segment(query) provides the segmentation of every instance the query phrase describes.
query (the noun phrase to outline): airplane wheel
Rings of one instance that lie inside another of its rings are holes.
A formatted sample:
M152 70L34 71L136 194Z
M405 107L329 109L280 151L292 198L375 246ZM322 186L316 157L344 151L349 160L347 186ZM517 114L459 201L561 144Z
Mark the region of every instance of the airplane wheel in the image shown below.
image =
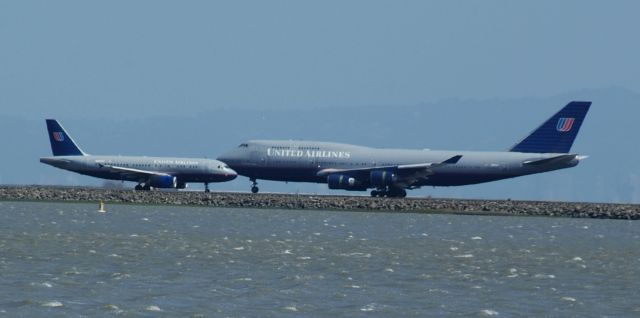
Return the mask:
M142 186L138 184L138 185L135 186L134 190L139 191L143 189L143 188Z
M371 197L377 197L379 194L380 193L376 190L372 190L371 193Z
M406 197L407 194L405 190L400 188L393 188L395 189L391 189L386 193L388 197L393 198L391 197L402 198Z
M143 187L142 186L142 190L146 191L150 191L151 190L151 186L147 186L147 185Z
M259 192L259 188L256 186L254 186L251 188L251 192L254 193L254 194Z
M205 193L210 193L210 191L207 187L207 189L205 189Z

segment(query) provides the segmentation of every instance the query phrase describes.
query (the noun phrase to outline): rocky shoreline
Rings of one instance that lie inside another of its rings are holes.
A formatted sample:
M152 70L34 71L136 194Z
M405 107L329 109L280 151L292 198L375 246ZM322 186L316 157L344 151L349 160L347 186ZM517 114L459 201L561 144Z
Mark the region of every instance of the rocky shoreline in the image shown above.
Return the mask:
M97 202L130 204L173 205L202 206L234 208L301 209L409 213L447 213L479 215L546 216L636 220L640 219L640 205L629 204L530 201L445 199L431 198L406 198L402 199L374 198L363 196L337 196L298 194L259 194L219 192L210 193L186 191L135 191L128 189L113 189L78 187L20 186L0 186L0 201L56 201L79 202Z

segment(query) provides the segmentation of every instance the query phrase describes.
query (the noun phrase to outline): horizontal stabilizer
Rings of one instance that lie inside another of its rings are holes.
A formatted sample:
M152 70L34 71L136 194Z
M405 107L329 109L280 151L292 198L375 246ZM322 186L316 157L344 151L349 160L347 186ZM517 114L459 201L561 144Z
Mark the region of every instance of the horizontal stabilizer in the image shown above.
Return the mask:
M528 165L537 166L550 164L565 163L569 162L575 159L579 159L577 155L573 154L570 154L566 155L561 155L549 158L544 159L527 161L523 162L524 165Z

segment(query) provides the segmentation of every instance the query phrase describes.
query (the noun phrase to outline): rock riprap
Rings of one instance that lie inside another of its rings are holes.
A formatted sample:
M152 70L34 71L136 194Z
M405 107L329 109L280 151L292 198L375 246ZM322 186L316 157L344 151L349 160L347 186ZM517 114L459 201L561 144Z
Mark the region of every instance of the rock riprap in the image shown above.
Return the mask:
M0 186L0 200L9 201L49 201L94 202L133 204L205 206L229 208L259 208L282 209L328 210L410 213L448 213L478 215L548 216L640 220L640 205L632 204L532 201L502 200L479 200L424 198L373 198L366 196L347 196L296 194L261 194L218 192L209 193L190 191L137 191L122 189L114 189L78 187L23 186Z

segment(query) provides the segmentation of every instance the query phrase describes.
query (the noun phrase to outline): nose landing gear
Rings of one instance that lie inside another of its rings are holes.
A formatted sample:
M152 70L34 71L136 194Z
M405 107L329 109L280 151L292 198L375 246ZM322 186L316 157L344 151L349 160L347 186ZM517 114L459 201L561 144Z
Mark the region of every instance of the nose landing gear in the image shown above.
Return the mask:
M209 187L209 183L207 182L204 183L205 187L205 193L209 193L210 191Z
M256 179L254 178L253 178L249 180L253 182L252 183L251 192L254 193L254 194L259 192L259 188L258 188Z

